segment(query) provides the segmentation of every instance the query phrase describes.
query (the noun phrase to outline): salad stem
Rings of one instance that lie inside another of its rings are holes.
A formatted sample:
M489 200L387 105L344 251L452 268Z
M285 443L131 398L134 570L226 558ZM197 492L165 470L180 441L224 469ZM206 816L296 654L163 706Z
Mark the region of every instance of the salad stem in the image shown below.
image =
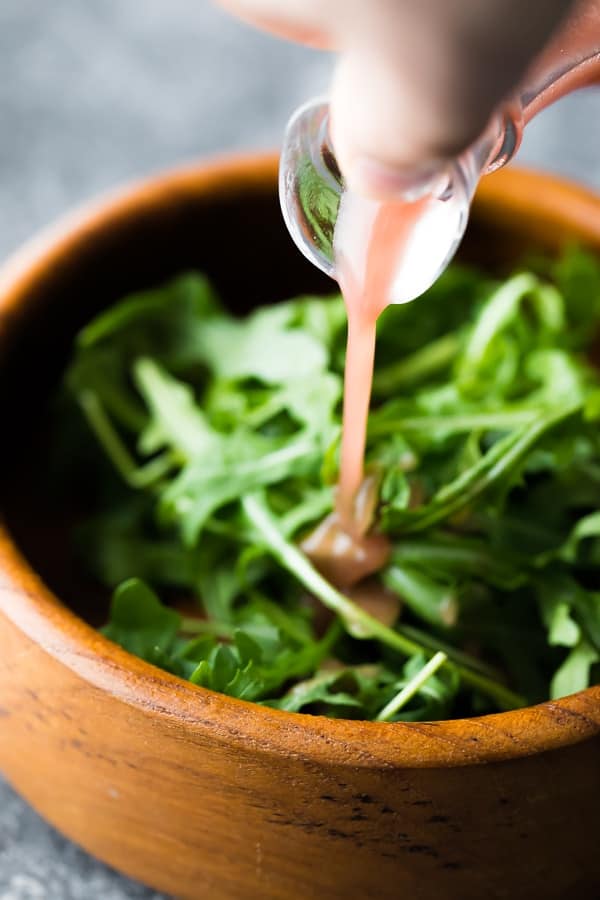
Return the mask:
M173 467L172 455L168 452L163 453L142 467L138 466L114 428L101 403L96 393L90 390L85 390L78 393L77 398L80 406L89 424L116 470L126 483L132 487L140 489L150 487L167 474Z
M383 722L390 719L406 705L432 675L446 662L447 658L446 654L439 650L423 667L380 712L376 717L376 721Z
M400 388L425 379L438 372L447 368L457 356L460 346L460 336L456 333L450 332L433 341L402 359L376 372L374 376L373 390L375 395L394 393Z
M480 413L467 413L454 416L450 415L437 417L431 416L384 418L379 418L374 414L369 429L369 437L379 437L395 433L413 432L431 434L439 433L456 434L475 431L502 431L507 430L536 421L540 413L537 409L522 409L498 412Z

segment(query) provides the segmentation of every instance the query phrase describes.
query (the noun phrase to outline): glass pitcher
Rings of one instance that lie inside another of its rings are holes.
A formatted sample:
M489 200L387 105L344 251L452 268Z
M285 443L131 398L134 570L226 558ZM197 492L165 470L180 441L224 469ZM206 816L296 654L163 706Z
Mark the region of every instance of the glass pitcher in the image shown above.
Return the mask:
M506 164L518 150L525 125L541 110L576 89L600 82L600 0L588 0L578 6L570 19L534 62L520 87L492 117L485 131L476 142L446 167L429 187L430 197L415 219L393 279L388 302L401 303L410 301L425 291L438 277L452 259L466 228L472 199L480 178ZM287 127L281 159L279 190L284 219L297 246L308 259L333 278L336 274L336 231L350 222L355 241L368 240L370 226L381 209L382 203L359 195L346 189L331 146L328 129L328 103L324 100L315 100L298 109Z

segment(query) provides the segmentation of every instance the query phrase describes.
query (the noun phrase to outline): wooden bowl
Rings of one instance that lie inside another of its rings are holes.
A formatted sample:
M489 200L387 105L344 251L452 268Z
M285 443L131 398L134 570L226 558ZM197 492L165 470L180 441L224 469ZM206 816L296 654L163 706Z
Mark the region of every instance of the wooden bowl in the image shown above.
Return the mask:
M66 513L59 505L43 507L35 490L36 437L48 394L61 370L74 332L93 314L131 289L150 286L190 266L206 270L228 301L239 308L331 286L297 254L282 226L276 195L276 162L271 158L242 157L167 174L120 193L67 220L26 247L0 272L0 393L3 526L0 532L0 768L18 791L50 822L93 854L131 876L178 897L218 900L288 900L295 897L460 899L600 897L599 809L600 799L600 687L528 709L491 716L438 723L380 724L295 715L260 707L196 688L131 656L98 634L74 609L92 619L93 591L75 583L63 526ZM543 175L512 170L484 179L463 253L488 265L502 265L531 246L555 248L572 237L600 249L600 200L583 189Z

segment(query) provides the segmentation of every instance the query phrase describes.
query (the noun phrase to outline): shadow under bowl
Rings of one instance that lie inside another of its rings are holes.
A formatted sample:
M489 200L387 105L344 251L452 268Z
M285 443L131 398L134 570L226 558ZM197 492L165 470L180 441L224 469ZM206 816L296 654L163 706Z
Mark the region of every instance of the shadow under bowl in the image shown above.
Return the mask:
M483 897L537 898L592 897L600 893L600 855L597 851L600 792L600 687L515 712L449 722L380 724L290 714L242 702L198 688L132 657L92 629L95 588L77 576L66 538L68 510L60 504L42 508L33 473L46 403L66 361L74 334L93 315L128 292L155 285L185 269L205 270L229 305L239 311L304 292L330 292L333 286L298 255L282 225L276 193L276 161L271 157L239 157L169 173L120 192L67 219L24 248L0 271L0 503L0 768L17 790L49 821L96 856L137 879L178 897L229 900L357 897L479 900ZM508 169L483 180L461 255L485 266L502 269L530 249L554 250L573 239L600 250L600 200L583 188L537 173Z

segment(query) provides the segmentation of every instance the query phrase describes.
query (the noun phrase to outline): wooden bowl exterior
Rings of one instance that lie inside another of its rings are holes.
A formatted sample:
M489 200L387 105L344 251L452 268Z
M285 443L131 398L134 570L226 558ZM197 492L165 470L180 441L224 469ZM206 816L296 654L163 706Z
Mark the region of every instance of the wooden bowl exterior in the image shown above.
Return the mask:
M384 725L294 715L258 707L200 689L138 661L102 637L59 601L48 585L58 585L51 564L26 559L26 528L11 512L0 527L0 768L15 787L48 821L96 856L137 879L178 897L218 900L288 900L293 897L473 900L492 898L600 897L599 810L600 798L600 687L524 710L455 722ZM50 387L73 331L98 308L131 288L150 284L190 263L204 266L234 303L244 282L261 285L268 300L326 285L289 245L276 208L275 160L251 157L227 160L166 175L114 196L58 226L24 249L0 272L0 409L5 425L3 473L8 484L32 417L41 407L40 372ZM583 189L546 176L509 169L484 180L465 249L467 256L501 263L532 242L551 248L575 238L600 249L600 200ZM259 259L257 242L267 240L281 258L274 269ZM253 245L241 249L239 267L230 265L229 247L237 249L251 222ZM214 214L229 204L229 212L215 223ZM258 300L247 287L246 305Z

